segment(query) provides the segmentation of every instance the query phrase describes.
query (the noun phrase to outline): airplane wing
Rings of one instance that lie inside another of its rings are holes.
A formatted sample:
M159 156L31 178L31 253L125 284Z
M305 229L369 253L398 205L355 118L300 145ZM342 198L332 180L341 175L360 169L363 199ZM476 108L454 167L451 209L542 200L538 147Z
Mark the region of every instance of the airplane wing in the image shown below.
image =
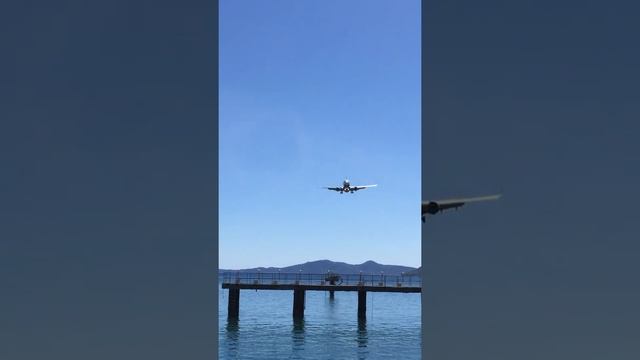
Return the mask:
M498 194L494 195L485 196L468 198L452 199L440 200L432 201L422 201L422 208L423 222L424 220L424 215L428 213L429 214L435 214L441 211L449 209L456 209L468 203L485 201L496 200L500 198L503 194Z
M322 187L325 189L336 191L341 191L342 189L343 188L335 187Z
M483 201L496 200L500 198L502 194L498 194L494 195L485 196L477 197L456 199L452 199L433 201L438 204L441 210L444 210L452 208L457 208L462 206L467 203L478 202Z
M355 186L351 186L350 189L354 191L358 191L359 190L377 186L377 184L372 184L374 185Z

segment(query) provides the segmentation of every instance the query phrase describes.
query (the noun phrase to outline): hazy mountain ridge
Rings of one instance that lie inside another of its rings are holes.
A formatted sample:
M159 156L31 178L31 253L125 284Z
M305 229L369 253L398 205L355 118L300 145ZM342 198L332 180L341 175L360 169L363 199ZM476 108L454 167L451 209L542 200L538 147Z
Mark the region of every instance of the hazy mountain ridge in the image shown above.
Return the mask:
M419 268L412 270L405 273L405 275L414 275L421 276L422 272L422 268L421 267L417 267Z
M261 267L246 269L230 270L232 269L219 269L219 275L228 272L264 272L266 273L271 272L296 273L302 271L302 273L310 273L321 274L330 271L342 274L357 274L361 272L365 274L380 274L381 271L386 275L401 275L402 273L417 272L417 268L399 265L388 265L380 264L370 260L360 264L349 264L342 262L336 262L328 260L318 260L280 268L276 267Z

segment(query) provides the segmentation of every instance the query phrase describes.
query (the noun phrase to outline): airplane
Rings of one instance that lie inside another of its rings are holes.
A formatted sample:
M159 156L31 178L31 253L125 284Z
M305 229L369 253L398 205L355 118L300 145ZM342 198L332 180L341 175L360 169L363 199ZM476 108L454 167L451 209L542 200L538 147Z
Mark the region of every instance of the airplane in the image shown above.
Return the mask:
M341 187L323 187L326 189L336 191L341 193L346 192L354 193L356 191L372 187L376 187L377 185L378 184L359 186L351 185L349 180L345 179Z
M453 199L433 201L422 201L422 222L425 222L425 218L427 214L431 215L435 215L439 212L449 209L457 209L461 207L467 203L484 201L495 200L499 199L503 194L498 194L492 195L478 197L457 199Z

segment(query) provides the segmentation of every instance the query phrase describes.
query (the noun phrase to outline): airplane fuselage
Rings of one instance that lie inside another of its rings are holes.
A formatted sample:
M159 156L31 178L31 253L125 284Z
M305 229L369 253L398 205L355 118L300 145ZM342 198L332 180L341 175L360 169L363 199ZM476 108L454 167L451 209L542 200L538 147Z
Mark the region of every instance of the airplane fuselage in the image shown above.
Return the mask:
M352 192L350 188L350 184L349 180L344 180L343 183L341 193L344 192Z

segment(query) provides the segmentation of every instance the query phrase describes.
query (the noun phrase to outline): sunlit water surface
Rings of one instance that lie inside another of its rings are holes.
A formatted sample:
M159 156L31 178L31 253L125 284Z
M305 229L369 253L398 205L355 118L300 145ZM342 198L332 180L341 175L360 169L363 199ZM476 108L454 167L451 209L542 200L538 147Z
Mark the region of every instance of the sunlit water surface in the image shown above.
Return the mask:
M327 291L306 291L305 320L293 322L292 315L293 291L240 290L240 320L232 321L227 320L228 290L219 289L219 359L421 359L421 315L420 294L390 293L367 293L367 312L366 321L357 321L357 292L335 292L335 299L331 300Z

